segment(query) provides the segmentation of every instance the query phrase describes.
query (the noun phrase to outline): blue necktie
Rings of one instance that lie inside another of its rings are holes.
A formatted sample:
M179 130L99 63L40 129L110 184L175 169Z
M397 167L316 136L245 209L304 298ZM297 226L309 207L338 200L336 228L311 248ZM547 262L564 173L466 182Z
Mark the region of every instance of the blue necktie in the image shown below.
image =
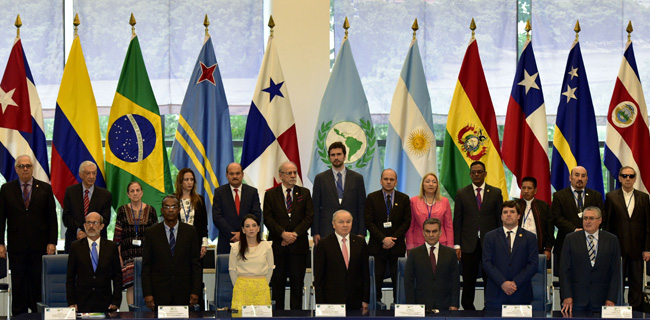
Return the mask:
M342 175L339 171L337 174L337 179L336 184L337 188L338 198L341 199L343 198L343 190L342 179Z
M170 230L169 243L172 256L174 255L175 251L175 243L176 243L174 234L174 230L173 226Z
M98 259L97 244L98 243L94 242L92 244L91 254L91 258L92 262L93 270L96 271L98 263Z

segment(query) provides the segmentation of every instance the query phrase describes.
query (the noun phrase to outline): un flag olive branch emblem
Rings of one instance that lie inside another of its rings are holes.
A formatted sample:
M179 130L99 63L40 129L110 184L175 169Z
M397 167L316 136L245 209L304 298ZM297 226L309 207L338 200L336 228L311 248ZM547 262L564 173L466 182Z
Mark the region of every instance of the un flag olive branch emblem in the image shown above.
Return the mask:
M329 145L334 142L339 141L343 143L347 149L347 156L345 162L349 169L366 167L373 157L376 150L376 138L374 128L371 121L361 118L358 124L351 121L342 121L333 125L331 121L322 123L317 134L317 151L322 162L331 167L327 150Z

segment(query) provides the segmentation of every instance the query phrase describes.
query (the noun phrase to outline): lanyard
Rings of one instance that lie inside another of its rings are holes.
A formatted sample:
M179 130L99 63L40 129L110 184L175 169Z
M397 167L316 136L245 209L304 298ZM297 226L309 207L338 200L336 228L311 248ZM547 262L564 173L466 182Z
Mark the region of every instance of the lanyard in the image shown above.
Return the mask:
M425 197L425 204L427 208L428 216L428 218L431 218L432 211L435 204L435 197L433 203L430 205L428 204L426 196Z
M532 201L531 204L530 208L525 215L523 220L522 223L522 227L524 227L528 217L529 217L530 214L532 210Z
M186 209L184 205L184 201L182 200L181 199L180 203L183 210L185 216L185 220L184 222L189 224L189 219L191 212L192 208L191 206L191 202L187 209Z
M141 203L137 219L135 216L135 212L133 209L132 203L131 201L130 205L133 218L135 224L136 238L138 237L139 231L138 233L139 222L143 208L143 203Z
M626 207L627 211L629 211L629 207L634 196L633 192L630 198L627 202Z
M581 210L584 205L584 204L586 193L584 189L581 192L582 202L582 206L579 206L578 199L576 195L576 191L572 191L573 196L576 202L576 206L580 208L577 209Z

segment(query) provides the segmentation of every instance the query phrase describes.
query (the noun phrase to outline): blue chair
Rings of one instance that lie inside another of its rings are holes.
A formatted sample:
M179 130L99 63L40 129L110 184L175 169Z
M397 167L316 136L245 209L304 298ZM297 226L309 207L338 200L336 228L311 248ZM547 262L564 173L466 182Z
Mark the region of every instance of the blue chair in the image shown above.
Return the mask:
M233 288L229 273L229 254L218 254L216 262L215 287L214 302L210 305L210 309L212 310L224 308L230 308L232 300Z
M548 284L546 262L546 255L542 254L538 254L538 259L537 270L531 280L533 291L533 300L531 304L534 311L550 311L552 301L549 300L548 294Z
M619 273L620 281L619 290L617 299L616 304L618 306L624 306L624 292L625 288L624 287L624 283L622 265L622 256L619 260L619 265L620 275Z
M406 304L405 287L405 267L407 259L406 257L399 257L397 264L397 285L396 296L395 300L397 304Z
M138 257L134 259L134 285L133 283L134 291L134 303L129 305L129 311L133 312L138 311L149 311L144 300L143 292L142 287L142 257Z
M42 313L44 308L49 307L68 307L66 292L67 264L68 258L68 254L62 254L60 255L44 255L42 258L42 271L41 275L42 279L42 301L37 303L38 311Z

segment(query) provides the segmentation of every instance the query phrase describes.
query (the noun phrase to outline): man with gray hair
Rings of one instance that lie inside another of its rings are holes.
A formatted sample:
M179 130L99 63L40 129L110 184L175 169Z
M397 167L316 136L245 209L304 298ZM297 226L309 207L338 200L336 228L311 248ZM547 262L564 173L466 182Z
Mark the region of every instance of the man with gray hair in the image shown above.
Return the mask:
M85 216L91 212L97 212L102 216L106 226L110 225L112 195L107 189L95 185L97 174L101 174L98 170L97 165L93 162L88 160L81 163L79 170L79 179L81 182L70 186L66 189L63 204L63 210L62 219L66 228L65 239L65 253L68 253L72 242L86 237L84 226ZM103 228L101 232L101 237L107 238L107 228Z

